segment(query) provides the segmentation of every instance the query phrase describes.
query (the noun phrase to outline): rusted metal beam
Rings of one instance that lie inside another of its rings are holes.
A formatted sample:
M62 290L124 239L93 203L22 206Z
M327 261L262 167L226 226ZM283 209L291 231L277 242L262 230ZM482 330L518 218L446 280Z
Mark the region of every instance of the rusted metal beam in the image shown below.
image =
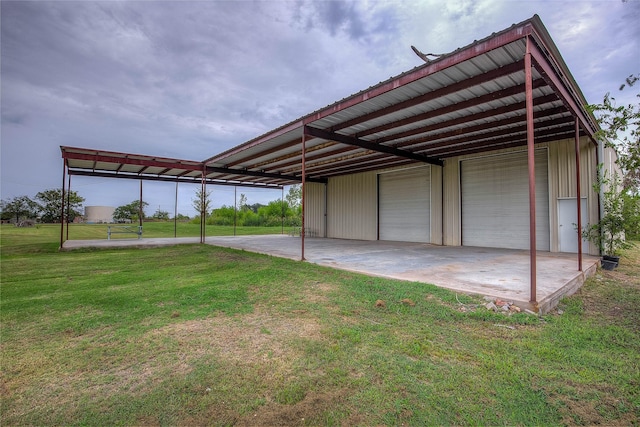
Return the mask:
M529 211L530 225L529 229L530 239L530 302L535 304L537 302L536 285L537 272L536 233L536 201L535 174L534 127L532 73L531 54L531 37L526 37L525 70L525 81L526 89L525 93L526 99L527 136L528 169L529 191Z
M336 131L390 114L442 97L485 83L492 81L497 78L518 72L522 72L522 61L507 65L461 81L429 92L369 113L340 123L331 127L329 131Z
M300 231L301 239L301 261L305 261L305 210L306 180L306 161L305 157L306 153L306 142L307 136L306 131L307 129L305 125L301 141L301 173L302 179L301 186L302 184L301 193L301 233Z
M494 151L502 149L518 147L527 145L526 134L525 137L511 142L504 142L498 145L483 146L475 149L466 149L462 151L455 152L441 157L448 158L458 156L481 153L490 151ZM560 133L547 136L541 136L539 135L535 137L535 145L550 142L569 139L573 137L573 130L564 133Z
M430 125L424 126L390 135L372 141L378 143L387 142L425 133L436 131L450 127L463 125L467 123L508 114L512 114L525 109L525 101L492 109L485 109L477 113L459 117L441 122L434 123ZM548 110L541 110L537 112L536 119L547 115L558 114L567 110L563 107L556 107ZM413 140L400 142L394 145L399 148L409 145L413 145L413 141L427 140L431 135ZM538 99L542 105L557 100L556 95L549 95ZM515 123L519 121L524 121L524 114L519 114L503 119ZM460 134L476 131L468 129L470 127L462 127L456 130ZM492 127L494 123L499 123L499 121L485 123L485 127ZM477 127L473 129L482 129Z
M302 182L302 177L293 175L287 175L257 171L224 168L216 167L206 166L206 174L215 173L232 173L238 175L245 176L258 177L278 179L282 180L298 182ZM307 178L308 182L314 182L323 183L326 181L315 179Z
M304 124L302 120L297 120L256 138L222 153L205 160L204 163L206 164L214 162L221 162L227 157L241 153L241 152L261 144L264 142L298 129L302 128Z
M153 167L158 167L196 171L200 171L202 168L202 163L194 162L185 162L175 159L165 159L161 161L148 158L141 159L137 158L121 157L116 155L102 154L95 154L79 153L67 151L63 151L63 159L84 160L117 164L119 165L129 165Z
M575 120L575 132L574 143L575 151L576 173L576 189L577 211L578 255L578 271L582 271L582 254L583 250L582 245L582 229L581 206L581 187L580 164L580 124L577 118Z
M534 31L531 23L525 23L522 25L514 26L502 32L495 34L481 41L476 42L440 59L424 65L373 87L307 116L303 120L305 125L385 93L463 62L481 55L515 41L523 38Z
M260 152L258 156L263 156L271 154L297 145L301 143L301 138L295 138L279 145ZM229 167L244 163L244 162L253 160L257 155L250 155L231 162L225 163L225 167ZM210 161L206 161L207 163L211 163Z
M311 136L323 139L336 141L344 144L356 146L370 150L394 155L398 157L406 158L425 163L443 166L443 162L439 159L433 158L407 151L394 148L394 147L383 145L373 143L349 136L330 132L316 128L305 126L305 133Z
M59 249L61 250L63 246L64 240L64 216L65 210L64 205L65 207L64 201L65 197L65 186L66 170L67 168L65 159L63 159L63 167L61 197L60 221L61 226L60 235L60 245Z
M395 137L403 137L410 134L421 133L458 125L470 121L478 120L496 115L517 111L525 108L525 101L520 103L485 111L419 128L418 129L393 135ZM482 125L478 125L453 131L431 135L424 137L403 141L393 145L396 148L401 148L428 143L430 148L433 141L434 140L468 132L475 132L484 128L490 128L526 120L523 116L516 116ZM314 170L309 167L310 162L323 159L340 154L361 150L361 147L345 146L333 144L340 148L318 154L314 156L307 156L307 170ZM271 165L263 164L273 171L279 171L279 173L285 173L283 169L300 164L300 160L295 158L299 155L295 153L286 157L293 157L293 160L280 164L272 163ZM566 111L565 106L561 106L536 112L535 119L546 116L558 114ZM555 93L535 99L536 105L544 104L558 99ZM445 146L447 142L436 143ZM416 149L422 147L415 147L411 150L416 152ZM375 140L376 143L381 140Z
M456 130L433 134L428 137L407 141L407 145L401 144L397 144L404 147L411 146L412 151L425 154L434 148L452 146L460 143L498 137L503 135L514 134L526 131L526 122L522 116L518 116L489 123L484 123L468 127L463 133ZM535 125L547 128L571 124L571 116L548 120L537 121ZM459 135L463 135L457 138L448 139ZM513 124L517 124L517 126L505 127ZM491 130L502 127L504 129ZM560 107L563 112L565 107ZM473 135L463 136L468 133Z
M175 177L142 176L131 174L119 174L99 172L94 172L83 170L76 170L70 169L68 173L72 175L104 178L125 179L133 179L137 180L142 179L146 181L171 182L174 183L176 182L192 184L201 184L200 176L183 178ZM219 181L208 177L207 182L210 185L233 186L234 185L251 188L282 188L281 184L273 185L232 182Z
M592 138L596 130L592 125L592 120L586 116L583 108L577 104L573 95L559 78L558 74L549 63L546 57L538 47L532 42L530 37L527 37L528 54L535 64L537 69L552 88L559 94L560 98L567 107L582 125L588 135Z
M72 175L68 174L67 196L67 204L66 213L67 211L66 220L66 240L69 240L69 228L70 208L70 202L71 182L71 176Z

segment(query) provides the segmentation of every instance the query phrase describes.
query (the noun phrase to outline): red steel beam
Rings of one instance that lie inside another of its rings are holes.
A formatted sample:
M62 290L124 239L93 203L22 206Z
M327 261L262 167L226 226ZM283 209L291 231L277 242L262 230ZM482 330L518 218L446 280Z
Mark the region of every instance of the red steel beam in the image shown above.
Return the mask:
M525 101L490 109L484 109L480 112L439 122L379 138L374 140L376 143L382 143L441 129L491 117L506 114L525 109ZM482 99L484 97L480 97L453 105L461 108L452 109L448 108L435 110L426 114L437 113L439 115L454 111L459 111L464 108L475 107L484 103L484 102L474 102ZM558 100L555 95L548 95L538 98L540 105L544 104ZM513 90L508 92L510 96L516 95L524 93L524 85L516 86L520 91ZM488 96L485 102L493 101L499 99L492 96ZM488 95L501 95L495 92ZM464 132L467 128L461 128ZM397 147L401 147L398 143Z
M244 162L253 160L253 159L277 152L297 145L301 143L301 138L295 138L279 145L252 155L249 155L231 162L225 163L225 167L229 167L244 163ZM211 163L209 160L207 163Z
M559 94L562 101L582 125L588 135L592 138L596 130L591 125L592 123L584 113L584 110L576 102L574 98L564 84L559 78L557 74L545 56L535 44L528 38L527 46L529 47L528 53L536 65L536 69L541 73L543 77L554 90Z
M492 81L497 78L522 71L523 61L518 61L476 76L471 78L460 81L406 100L354 118L340 123L328 129L332 131L335 131L359 124L390 114L439 98L485 83Z
M470 121L477 120L499 114L503 114L525 108L525 102L524 102L485 111L423 127L407 132L407 134L417 132L421 133L436 130L461 124ZM397 148L401 148L424 143L454 135L477 130L482 129L482 126L489 127L493 127L516 122L524 119L522 116L516 116L504 120L476 126L468 128L463 128L446 134L442 133L400 142L392 145ZM324 159L324 158L352 151L361 150L360 147L347 146L313 156L307 156L307 162ZM283 164L262 165L267 167L272 171L281 171L288 167L299 164L299 159L295 159ZM566 111L565 107L556 107L549 110L540 111L536 113L536 118L542 117L542 114L549 115L554 115ZM558 99L556 95L552 94L535 99L538 105L544 104ZM393 135L399 137L404 137L406 133ZM334 146L340 146L340 145L334 142ZM383 139L379 139L374 142L379 142ZM294 153L297 158L299 153ZM439 143L445 146L446 143Z
M502 141L497 143L493 141L487 141L487 144L481 145L480 143L465 147L455 151L450 152L441 156L442 158L446 158L497 150L507 148L511 148L519 146L523 146L527 144L526 133L524 137L518 136L518 139L513 139L509 142L509 138L502 138ZM555 132L542 135L542 132L536 132L535 144L538 144L572 138L573 134L573 129L569 129L563 128L563 132Z
M582 266L582 229L581 206L581 188L580 165L580 124L577 118L575 118L575 151L576 173L576 189L577 211L578 254L578 271L582 271L583 267Z
M94 172L87 170L77 170L71 169L67 172L71 175L106 178L125 179L129 179L164 182L173 182L200 184L200 176L193 177L181 178L177 176L173 177L159 177L154 175L150 176L140 176L136 174L119 174L100 172ZM251 183L230 182L218 180L214 178L207 178L207 183L211 185L232 186L239 186L251 188L279 188L283 185L288 185L286 184L280 184L272 186L262 185Z
M509 142L509 138L516 138L518 134L527 133L527 124L524 125L501 129L491 132L487 132L476 135L468 136L435 143L420 148L418 152L436 156L446 153L457 145L466 144L475 144L473 143L483 144L487 141L496 144L501 141ZM560 133L568 125L573 128L569 118L560 118L540 123L536 123L542 128L538 131L542 136L543 132L553 132L556 128ZM504 138L497 140L496 138L506 136L506 141Z
M61 225L60 236L60 250L62 249L64 241L64 206L65 190L66 160L63 159L63 166L62 183L62 187L61 194L62 192L61 200L60 221Z
M532 79L531 49L532 42L530 37L526 37L526 42L525 65L525 72L527 123L527 145L528 161L529 183L529 209L530 225L529 229L530 237L530 302L536 304L537 300L536 287L537 270L536 237L536 232L535 179L534 123L533 110L533 88Z
M303 133L301 141L301 175L302 179L301 183L302 187L301 192L301 256L301 261L305 261L305 210L306 180L306 161L305 157L306 153L306 125L303 129Z
M525 23L524 25L514 26L502 32L470 45L431 63L423 65L411 71L389 80L365 91L359 93L307 116L303 120L304 124L308 124L387 92L466 61L525 37L533 31L532 23Z
M265 142L282 135L300 128L304 125L303 120L297 120L268 133L233 148L222 153L205 160L204 163L206 164L214 162L221 162L226 158L241 153L241 152L259 145Z
M370 150L394 155L394 156L406 158L421 162L443 166L443 162L438 159L395 148L390 146L377 144L349 136L330 132L317 128L305 126L305 133L314 137L332 141L336 141L344 144L356 146Z
M185 162L175 159L167 159L160 161L151 158L145 159L122 157L105 154L92 154L63 151L63 159L83 160L112 163L120 165L124 164L131 165L153 167L168 167L174 169L180 169L194 171L198 171L202 170L202 164L195 162Z
M430 135L426 137L415 139L397 144L403 146L412 146L412 151L421 152L427 152L433 148L451 145L462 142L489 138L507 134L520 132L526 130L526 116L519 115L492 122L470 126L467 128L454 130ZM569 123L570 117L561 117L556 119L546 120L539 120L535 123L540 126L549 127ZM566 111L563 106L553 111L561 113ZM458 136L458 138L444 141L441 140ZM535 115L536 120L539 115ZM510 125L516 125L508 127Z

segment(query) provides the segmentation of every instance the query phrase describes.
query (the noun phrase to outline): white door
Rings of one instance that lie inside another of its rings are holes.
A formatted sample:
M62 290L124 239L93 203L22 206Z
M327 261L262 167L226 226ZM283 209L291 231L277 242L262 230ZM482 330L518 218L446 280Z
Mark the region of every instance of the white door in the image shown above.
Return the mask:
M519 249L529 249L530 244L529 233L529 208L528 163L526 152L516 152L461 161L462 221L462 244L466 246L474 246ZM547 149L540 149L535 151L536 210L536 245L538 250L550 250L548 176Z
M418 242L430 243L430 166L379 174L379 240Z
M576 202L576 198L563 198L558 200L558 220L559 252L578 253L577 211ZM587 203L587 198L581 198L581 211L582 223L583 229L587 224L588 220ZM583 252L588 252L588 241L583 239Z

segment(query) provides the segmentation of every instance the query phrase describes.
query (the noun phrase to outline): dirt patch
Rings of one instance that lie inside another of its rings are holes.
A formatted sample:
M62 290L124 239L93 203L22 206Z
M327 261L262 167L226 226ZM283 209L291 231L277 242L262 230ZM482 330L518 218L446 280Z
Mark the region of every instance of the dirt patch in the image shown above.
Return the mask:
M235 364L257 365L268 364L270 375L280 377L288 371L296 359L302 356L295 346L295 341L300 339L321 340L322 336L319 325L315 319L300 317L281 317L257 311L251 314L239 316L230 316L221 315L211 318L177 323L152 331L151 335L169 337L175 340L186 363L191 359L197 359L209 353Z
M559 397L564 407L560 409L562 416L562 424L570 426L579 425L637 425L639 419L636 413L632 410L625 413L620 413L619 408L623 402L613 397L605 390L600 390L596 399L572 398L567 396ZM591 385L588 390L583 390L578 394L594 392ZM615 421L612 421L607 415L615 414ZM626 401L625 405L630 404Z
M324 283L313 283L306 288L304 295L305 301L312 303L317 303L324 304L329 302L329 299L327 295L335 291L337 286L333 285Z
M346 389L327 393L313 392L308 393L303 400L292 405L279 404L271 402L259 408L258 410L236 420L234 425L243 427L256 426L291 426L315 424L319 424L323 415L333 408L340 406L344 407L344 400L349 394Z

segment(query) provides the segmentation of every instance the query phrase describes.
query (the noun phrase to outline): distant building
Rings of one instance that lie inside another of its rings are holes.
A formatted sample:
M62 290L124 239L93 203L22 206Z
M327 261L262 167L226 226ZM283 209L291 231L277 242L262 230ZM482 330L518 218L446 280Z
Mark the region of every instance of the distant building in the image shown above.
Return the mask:
M85 212L84 219L86 223L113 223L114 221L113 216L115 211L115 207L107 206L85 206Z

